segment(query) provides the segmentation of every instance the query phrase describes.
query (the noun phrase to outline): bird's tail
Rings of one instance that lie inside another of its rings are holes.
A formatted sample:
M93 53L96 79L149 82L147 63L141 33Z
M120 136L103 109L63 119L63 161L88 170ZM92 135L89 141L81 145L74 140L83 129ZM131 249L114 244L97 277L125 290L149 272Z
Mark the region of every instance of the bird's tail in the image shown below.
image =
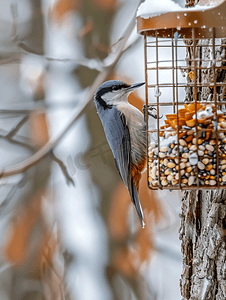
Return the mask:
M132 180L131 185L132 195L131 193L132 200L135 206L140 222L142 226L143 229L145 224L145 222L144 224L143 217L143 213L138 196L136 187L133 181Z

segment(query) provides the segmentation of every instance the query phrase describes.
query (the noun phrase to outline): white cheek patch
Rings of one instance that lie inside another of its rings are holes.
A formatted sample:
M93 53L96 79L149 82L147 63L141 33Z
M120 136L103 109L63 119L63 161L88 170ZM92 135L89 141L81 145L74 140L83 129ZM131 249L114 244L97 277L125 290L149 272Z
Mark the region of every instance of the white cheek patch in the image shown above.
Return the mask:
M103 95L102 94L102 99L108 104L116 104L118 102L127 101L127 98L128 94L126 93L123 94L122 91L117 91L113 92L109 92Z
M112 102L110 101L114 100L112 99L118 95L114 92L109 92L101 96L103 100L107 103Z

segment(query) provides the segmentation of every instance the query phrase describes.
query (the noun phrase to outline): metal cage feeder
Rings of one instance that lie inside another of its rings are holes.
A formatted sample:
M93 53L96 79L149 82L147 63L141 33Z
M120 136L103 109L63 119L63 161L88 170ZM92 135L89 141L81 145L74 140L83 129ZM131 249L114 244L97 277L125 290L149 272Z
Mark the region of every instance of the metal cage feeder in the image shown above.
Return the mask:
M226 88L226 1L222 1L220 5L199 11L189 9L182 11L168 13L147 19L137 18L138 32L144 36L145 60L146 102L146 116L149 109L155 108L157 113L156 120L150 116L146 118L147 126L147 158L148 184L151 189L170 189L174 190L203 189L224 189L226 185Z

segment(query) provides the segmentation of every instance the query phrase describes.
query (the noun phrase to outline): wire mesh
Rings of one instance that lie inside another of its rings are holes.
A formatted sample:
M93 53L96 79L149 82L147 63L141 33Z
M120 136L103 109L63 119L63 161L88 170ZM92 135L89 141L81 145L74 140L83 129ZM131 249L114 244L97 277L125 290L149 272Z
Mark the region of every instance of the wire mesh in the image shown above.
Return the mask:
M208 40L205 35L206 29L203 31L194 27L187 29L186 38L176 29L172 29L167 38L162 38L161 30L155 30L150 34L144 34L145 52L146 105L147 137L148 186L152 189L201 189L225 188L226 182L226 94L225 90L226 80L226 65L225 54L226 38L220 39L215 37L215 28L208 28ZM153 113L156 109L156 118L153 117Z

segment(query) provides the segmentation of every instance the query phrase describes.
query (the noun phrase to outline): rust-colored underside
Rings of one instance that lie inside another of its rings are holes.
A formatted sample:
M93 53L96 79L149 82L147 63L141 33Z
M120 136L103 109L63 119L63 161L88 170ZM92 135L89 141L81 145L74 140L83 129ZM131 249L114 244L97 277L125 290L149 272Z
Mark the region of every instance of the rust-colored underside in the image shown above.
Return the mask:
M131 176L135 185L138 191L139 187L139 183L141 178L141 173L144 169L146 162L146 158L144 158L139 165L132 165L131 170Z

